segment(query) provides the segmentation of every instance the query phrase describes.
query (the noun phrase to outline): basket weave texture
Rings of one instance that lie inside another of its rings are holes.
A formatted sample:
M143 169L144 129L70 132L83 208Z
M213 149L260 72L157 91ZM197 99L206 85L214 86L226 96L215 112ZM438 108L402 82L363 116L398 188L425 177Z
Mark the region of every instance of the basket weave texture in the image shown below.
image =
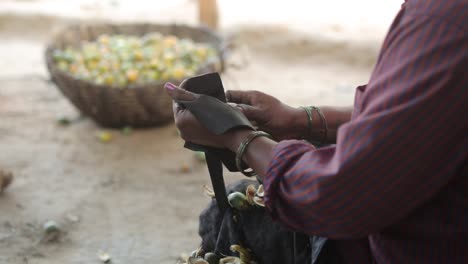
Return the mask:
M200 74L223 70L224 51L222 38L209 29L202 27L194 27L182 25L134 24L126 24L120 25L110 24L82 25L72 25L59 32L48 46L45 53L47 67L53 81L59 89L84 115L89 116L102 126L106 127L119 128L126 126L139 127L148 127L161 125L170 122L173 116L172 107L172 101L164 90L164 81L155 82L139 85L133 85L129 88L119 88L96 84L86 80L79 79L70 74L59 69L56 65L52 55L54 50L69 47L78 47L84 41L92 41L103 34L118 34L140 36L154 32L158 32L164 35L174 35L181 38L189 38L196 42L209 43L218 50L221 63L217 64L212 63L203 65L197 74ZM168 80L175 83L179 83L183 80Z

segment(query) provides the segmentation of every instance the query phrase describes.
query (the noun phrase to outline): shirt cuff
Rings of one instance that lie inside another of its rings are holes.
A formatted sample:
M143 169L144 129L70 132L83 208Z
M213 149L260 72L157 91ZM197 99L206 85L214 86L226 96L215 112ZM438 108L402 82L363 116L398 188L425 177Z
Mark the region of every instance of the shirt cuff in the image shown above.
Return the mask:
M299 140L288 140L278 143L273 149L273 157L269 164L266 176L263 181L263 184L265 192L264 203L272 218L276 220L278 218L277 209L275 206L276 201L282 196L280 187L285 175L303 154L316 148L309 143Z

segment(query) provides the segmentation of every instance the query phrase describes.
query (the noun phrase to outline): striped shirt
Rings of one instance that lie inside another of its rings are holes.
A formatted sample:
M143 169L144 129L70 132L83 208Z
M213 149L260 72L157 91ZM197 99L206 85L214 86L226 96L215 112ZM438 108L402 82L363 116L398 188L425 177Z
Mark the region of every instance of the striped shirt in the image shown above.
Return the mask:
M264 182L266 192L265 201L271 216L294 230L311 235L327 237L337 241L338 249L344 256L347 263L393 263L437 263L468 264L468 4L468 0L407 0L395 19L385 39L379 57L368 84L357 88L352 119L339 128L336 145L318 149L311 145L299 140L281 141L274 149L274 157L270 164Z

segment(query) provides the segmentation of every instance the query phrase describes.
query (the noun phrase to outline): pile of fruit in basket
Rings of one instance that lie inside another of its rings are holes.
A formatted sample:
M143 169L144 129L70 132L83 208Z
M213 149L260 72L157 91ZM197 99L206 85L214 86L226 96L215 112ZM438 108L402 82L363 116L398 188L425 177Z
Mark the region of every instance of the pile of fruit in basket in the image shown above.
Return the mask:
M208 44L196 43L189 39L183 39L172 36L164 36L158 33L151 33L141 37L121 35L102 35L92 42L84 42L78 47L68 47L54 51L53 57L58 68L71 74L77 78L90 81L96 84L120 87L129 87L135 85L168 80L180 80L196 74L207 63L219 64L219 56L216 49Z

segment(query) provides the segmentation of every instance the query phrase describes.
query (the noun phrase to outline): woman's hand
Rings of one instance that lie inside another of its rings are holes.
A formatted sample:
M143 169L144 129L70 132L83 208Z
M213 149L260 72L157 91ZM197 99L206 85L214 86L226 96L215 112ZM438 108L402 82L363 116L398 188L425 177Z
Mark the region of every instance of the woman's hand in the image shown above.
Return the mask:
M212 133L202 125L192 113L187 109L182 107L176 102L173 103L173 108L175 124L179 131L181 138L188 142L219 148L227 148L235 151L240 143L238 143L248 136L251 131L250 129L236 129L221 135L216 135ZM167 83L165 87L168 93L173 99L173 100L188 101L196 100L199 96L199 95L177 87L171 83ZM237 107L235 111L240 111Z
M234 103L241 109L248 119L256 123L256 124L260 129L269 133L277 140L292 139L301 139L306 135L308 127L308 117L305 111L299 108L293 108L283 103L274 97L258 91L227 91L226 95L229 102Z
M224 135L216 135L207 130L196 118L190 111L182 107L177 103L173 101L173 108L175 124L179 131L181 138L188 142L194 143L202 145L220 148L224 148L226 139ZM196 100L199 95L190 92L183 89L179 88L171 83L167 83L165 86L166 90L171 97L175 100L189 101Z

